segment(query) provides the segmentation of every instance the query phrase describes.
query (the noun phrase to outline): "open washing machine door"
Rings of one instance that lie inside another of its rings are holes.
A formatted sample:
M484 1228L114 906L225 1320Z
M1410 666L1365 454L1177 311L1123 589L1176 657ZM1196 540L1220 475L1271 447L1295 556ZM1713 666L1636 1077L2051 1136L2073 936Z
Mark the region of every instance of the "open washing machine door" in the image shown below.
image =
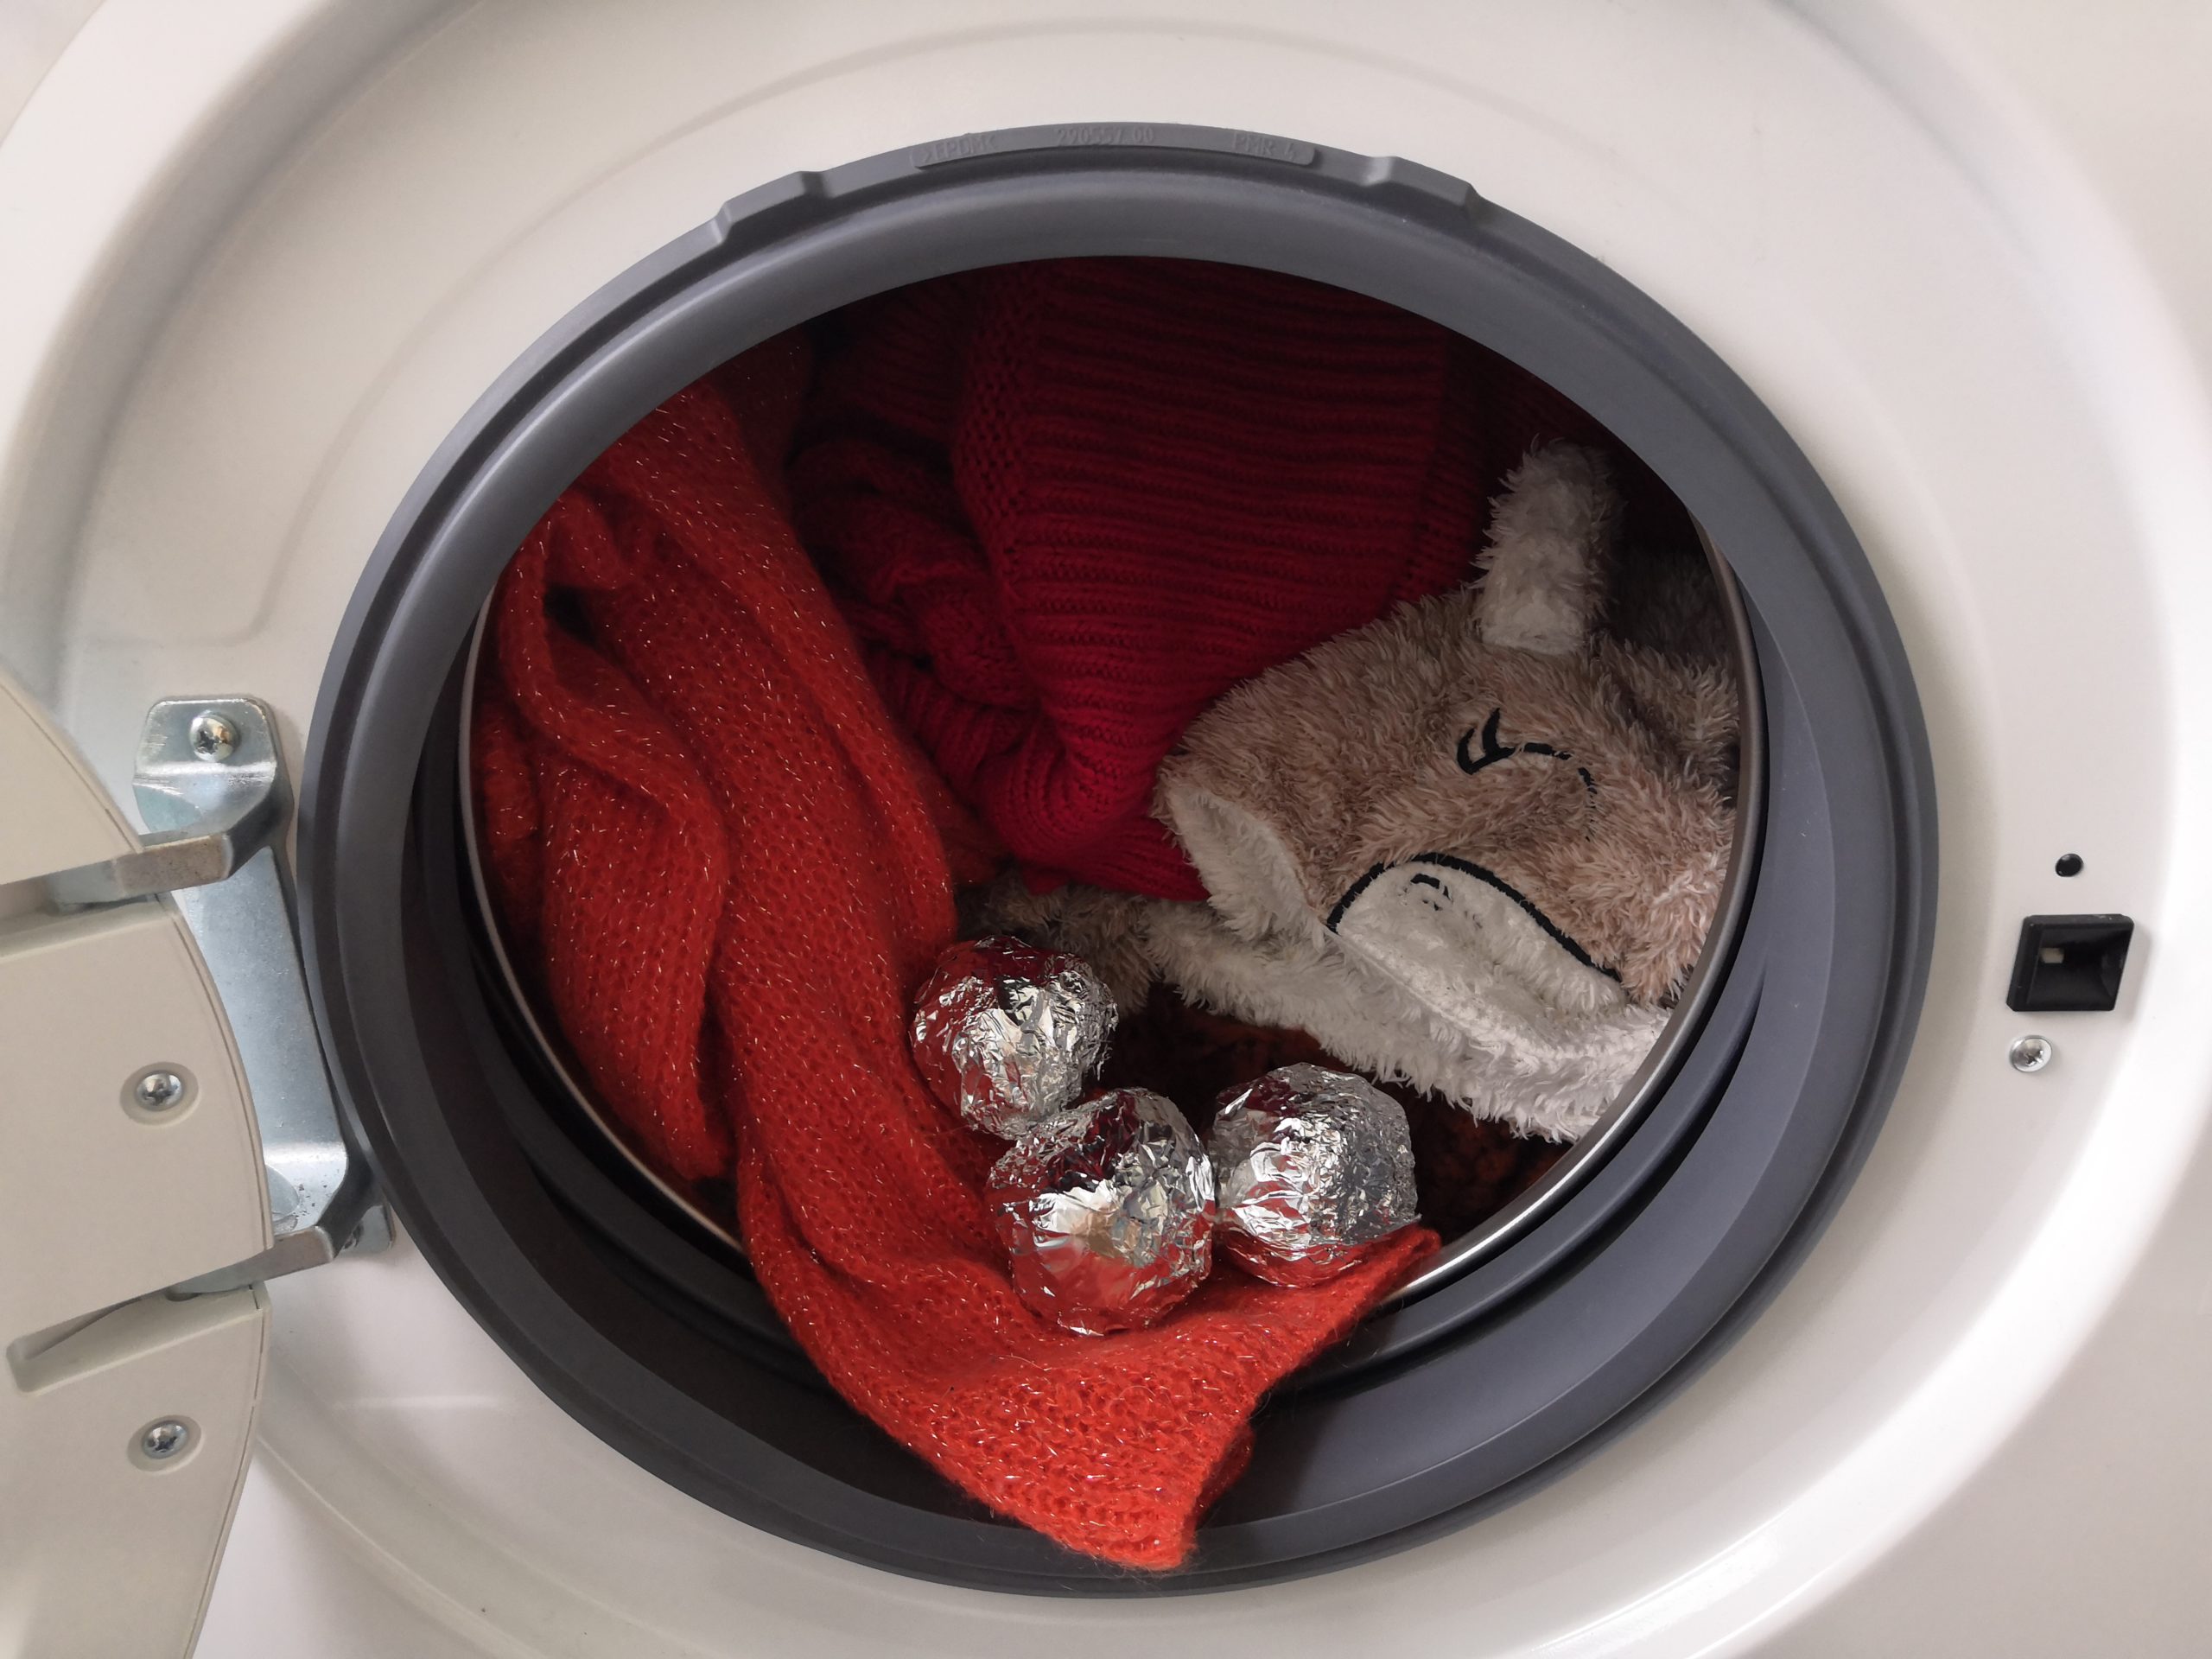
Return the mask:
M16 683L0 675L0 766L9 780L10 810L0 820L0 1093L8 1102L11 1155L0 1168L0 1300L10 1386L0 1389L0 1507L11 1523L3 1637L14 1652L185 1652L192 1643L241 1486L265 1370L270 1313L263 1280L323 1261L372 1236L365 1178L340 1138L289 936L288 887L270 840L288 818L289 792L266 709L244 699L162 703L149 715L136 779L143 836ZM264 1084L259 1122L245 1056Z

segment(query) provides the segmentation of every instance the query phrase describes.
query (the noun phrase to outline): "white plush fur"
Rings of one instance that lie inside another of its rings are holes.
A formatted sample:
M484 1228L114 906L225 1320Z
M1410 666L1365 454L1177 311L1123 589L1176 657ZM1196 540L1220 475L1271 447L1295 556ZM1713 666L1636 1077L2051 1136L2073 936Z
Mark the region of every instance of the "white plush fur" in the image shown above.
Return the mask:
M1016 879L994 888L977 922L980 928L1011 930L1085 957L1098 967L1127 1012L1140 1005L1154 979L1164 980L1199 1005L1250 1023L1305 1029L1340 1059L1383 1081L1408 1083L1529 1134L1558 1141L1577 1139L1603 1113L1657 1034L1664 1014L1626 1003L1582 1020L1518 1021L1497 1009L1471 1026L1430 1009L1397 982L1347 950L1324 930L1271 931L1255 938L1242 938L1208 906L1072 888L1046 896L1032 895ZM1507 1025L1518 1025L1520 1040L1504 1039ZM1571 969L1584 969L1545 942Z
M1308 917L1306 901L1294 859L1278 830L1249 810L1191 782L1162 785L1160 816L1168 823L1207 889L1214 911L1234 935L1245 939L1260 939L1292 919Z

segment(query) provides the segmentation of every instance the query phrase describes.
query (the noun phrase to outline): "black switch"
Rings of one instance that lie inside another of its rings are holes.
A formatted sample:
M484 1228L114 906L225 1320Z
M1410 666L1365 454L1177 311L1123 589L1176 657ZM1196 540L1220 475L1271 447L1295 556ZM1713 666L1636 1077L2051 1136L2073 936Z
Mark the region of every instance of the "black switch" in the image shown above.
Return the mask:
M2133 930L2132 919L2121 914L2034 916L2025 918L2005 1001L2015 1012L2106 1011L2114 1007Z

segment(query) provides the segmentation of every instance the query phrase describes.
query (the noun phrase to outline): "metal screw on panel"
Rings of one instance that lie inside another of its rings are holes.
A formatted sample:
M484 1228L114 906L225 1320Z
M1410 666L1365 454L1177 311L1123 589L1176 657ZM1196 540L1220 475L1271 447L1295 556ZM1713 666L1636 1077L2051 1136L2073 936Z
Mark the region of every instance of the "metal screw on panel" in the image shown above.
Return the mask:
M192 1433L187 1425L175 1420L163 1420L150 1425L143 1431L139 1444L141 1453L150 1461L165 1461L182 1452L189 1443Z
M2025 1035L2013 1042L2008 1052L2008 1059L2014 1069L2024 1073L2032 1073L2043 1070L2050 1064L2055 1054L2054 1047L2047 1039L2039 1035Z
M142 1109L153 1113L165 1112L181 1102L186 1093L186 1083L177 1073L156 1067L143 1073L136 1079L131 1090L132 1097Z
M204 760L219 761L228 760L236 748L239 734L234 723L219 713L207 710L195 716L188 729L188 740L194 753Z

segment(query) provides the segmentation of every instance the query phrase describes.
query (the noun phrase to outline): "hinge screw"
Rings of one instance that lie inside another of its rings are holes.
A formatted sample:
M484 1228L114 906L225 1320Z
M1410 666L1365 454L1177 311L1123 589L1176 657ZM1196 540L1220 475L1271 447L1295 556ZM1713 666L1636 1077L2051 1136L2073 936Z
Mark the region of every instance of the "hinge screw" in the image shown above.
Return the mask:
M133 1084L132 1094L138 1105L145 1110L156 1113L165 1112L179 1103L187 1093L183 1078L174 1071L157 1068L141 1074Z
M2055 1049L2048 1039L2039 1035L2025 1035L2014 1041L2008 1051L2008 1059L2015 1070L2024 1073L2037 1072L2045 1068L2054 1058Z
M182 1452L190 1442L191 1430L184 1422L171 1419L156 1422L143 1430L139 1444L143 1456L152 1461L165 1461Z
M220 714L211 710L200 713L192 721L188 729L188 740L194 753L203 760L218 761L227 760L235 752L238 734L234 723Z

